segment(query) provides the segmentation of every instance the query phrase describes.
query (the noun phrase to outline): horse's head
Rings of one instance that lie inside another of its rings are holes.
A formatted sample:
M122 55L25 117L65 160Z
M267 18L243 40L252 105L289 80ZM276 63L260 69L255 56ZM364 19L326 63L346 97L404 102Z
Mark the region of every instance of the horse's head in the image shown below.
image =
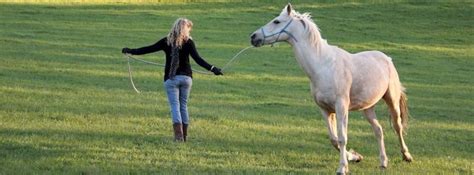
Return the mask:
M297 24L295 21L294 12L292 7L290 3L282 10L280 15L272 20L264 26L252 33L251 38L251 44L256 47L262 46L266 44L271 44L282 41L287 41L292 40L296 43L295 33L296 31L294 29Z

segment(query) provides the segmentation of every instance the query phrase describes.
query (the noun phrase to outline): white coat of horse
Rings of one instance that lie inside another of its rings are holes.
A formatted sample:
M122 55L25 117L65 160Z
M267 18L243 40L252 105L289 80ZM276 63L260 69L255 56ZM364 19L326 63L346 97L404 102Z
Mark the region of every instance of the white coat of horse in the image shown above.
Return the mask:
M382 98L388 106L391 115L393 126L399 138L403 160L411 162L412 158L404 141L403 134L408 122L408 109L406 96L391 58L379 51L368 51L352 54L340 48L328 44L321 36L318 28L308 13L301 14L293 10L289 3L282 11L280 15L272 20L267 24L254 32L251 36L251 44L257 47L284 41L292 46L298 63L310 79L311 93L315 101L319 107L328 127L330 140L333 145L340 153L340 163L337 173L344 174L349 172L348 161L360 161L363 157L355 151L350 152L346 150L347 141L348 111L361 110L372 127L378 142L380 153L381 168L387 168L388 160L385 150L382 127L376 119L375 104Z

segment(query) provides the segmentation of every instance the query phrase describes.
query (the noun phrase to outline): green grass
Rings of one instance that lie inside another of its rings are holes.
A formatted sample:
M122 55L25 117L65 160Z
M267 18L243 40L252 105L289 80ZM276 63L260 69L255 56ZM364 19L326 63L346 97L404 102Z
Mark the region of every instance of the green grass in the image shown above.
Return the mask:
M172 142L171 122L162 80L162 68L133 62L136 86L144 93L136 94L129 84L126 60L120 53L122 47L139 47L154 43L165 35L177 17L186 17L194 21L193 37L201 54L211 63L222 67L235 53L249 45L249 34L277 15L287 1L185 3L114 3L110 1L88 1L85 5L52 1L28 1L33 3L0 2L0 174L136 174L159 173L192 174L196 173L215 174L333 174L338 166L338 154L331 146L323 119L309 94L309 81L296 63L291 48L287 44L248 50L235 61L223 77L195 74L189 108L192 120L189 143L179 144ZM390 125L386 107L381 104L377 107L378 117L385 130L385 144L390 161L388 170L379 171L378 148L370 126L359 112L351 112L349 126L349 146L365 156L363 163L350 163L350 171L356 174L472 174L474 145L474 59L474 3L470 1L359 1L316 2L307 0L291 2L299 12L311 12L325 39L330 43L352 52L367 50L380 50L391 56L407 89L412 116L406 140L415 161L409 164L402 161L397 139ZM150 61L163 62L163 52L139 57Z

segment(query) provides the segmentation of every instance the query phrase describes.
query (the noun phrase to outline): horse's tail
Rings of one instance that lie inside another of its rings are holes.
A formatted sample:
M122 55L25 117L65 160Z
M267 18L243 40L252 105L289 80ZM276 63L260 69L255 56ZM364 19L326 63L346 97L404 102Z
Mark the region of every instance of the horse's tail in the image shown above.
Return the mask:
M401 121L403 128L404 133L406 134L406 131L408 127L409 114L408 105L408 100L407 96L403 90L402 89L400 95L401 94L399 102L400 112ZM405 88L401 88L403 89Z
M396 122L397 121L401 121L401 126L399 126L403 131L404 134L408 133L407 132L409 116L408 104L408 100L407 96L405 92L405 88L400 81L399 77L394 65L393 64L390 57L387 58L390 60L390 80L388 94L387 94L390 98L388 99L391 107L391 115L392 121ZM397 114L397 106L398 106L399 114ZM394 105L397 103L398 103L398 105ZM395 100L400 99L397 101Z

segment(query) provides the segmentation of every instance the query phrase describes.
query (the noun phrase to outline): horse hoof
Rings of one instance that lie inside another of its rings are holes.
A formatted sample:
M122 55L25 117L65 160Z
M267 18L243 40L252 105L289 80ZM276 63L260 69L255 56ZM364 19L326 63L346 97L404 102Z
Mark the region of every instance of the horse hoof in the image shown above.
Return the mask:
M412 162L413 160L413 159L409 152L405 152L404 154L403 152L403 160L407 162Z
M359 162L362 161L363 157L362 155L352 150L348 151L352 154L353 159L351 161L355 162Z
M388 166L388 162L389 161L385 160L381 162L380 166L381 170L385 170Z
M344 175L349 174L349 169L347 165L345 166L343 166L339 167L337 171L336 172L337 175Z

